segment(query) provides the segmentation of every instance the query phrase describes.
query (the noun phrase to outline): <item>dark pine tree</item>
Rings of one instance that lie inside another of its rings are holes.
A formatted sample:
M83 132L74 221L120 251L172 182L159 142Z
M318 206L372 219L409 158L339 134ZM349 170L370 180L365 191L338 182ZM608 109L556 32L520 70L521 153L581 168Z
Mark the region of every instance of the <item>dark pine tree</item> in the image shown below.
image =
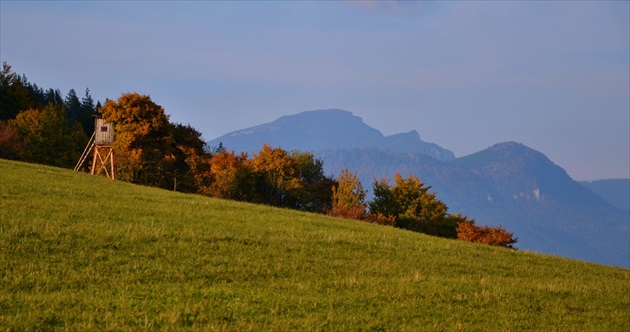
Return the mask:
M62 98L60 90L58 89L49 88L45 93L45 105L50 104L58 105L62 105L63 103L63 98Z
M36 83L28 83L24 76L23 82L27 82L25 83L25 87L31 99L31 104L30 108L41 108L45 106L46 102L46 97L45 93L42 88L38 87Z
M81 103L74 89L70 89L65 99L65 104L66 106L65 113L68 124L72 124L77 121L80 122L79 119L82 110Z
M0 120L7 120L15 118L19 112L28 108L29 106L28 99L28 95L18 75L17 75L11 70L11 66L4 61L2 71L0 71Z
M97 115L97 106L95 106L94 101L90 93L89 88L86 88L85 96L81 100L80 111L77 119L81 124L87 136L90 137L94 130L94 121L93 116Z

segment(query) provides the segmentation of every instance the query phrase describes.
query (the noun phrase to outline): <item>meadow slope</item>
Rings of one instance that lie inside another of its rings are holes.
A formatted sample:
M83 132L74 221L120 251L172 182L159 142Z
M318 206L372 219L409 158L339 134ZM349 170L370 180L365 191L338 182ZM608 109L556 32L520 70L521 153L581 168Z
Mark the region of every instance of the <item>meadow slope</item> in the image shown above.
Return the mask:
M630 330L630 271L556 257L436 238L398 229L294 211L170 192L43 166L0 160L0 330L152 330L156 329L255 330L595 330L617 331Z

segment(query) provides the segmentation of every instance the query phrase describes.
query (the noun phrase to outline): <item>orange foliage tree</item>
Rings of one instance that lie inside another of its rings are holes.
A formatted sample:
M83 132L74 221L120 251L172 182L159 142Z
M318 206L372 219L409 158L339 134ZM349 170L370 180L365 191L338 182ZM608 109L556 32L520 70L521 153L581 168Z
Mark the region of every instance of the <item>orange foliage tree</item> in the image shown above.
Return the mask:
M246 153L237 154L233 151L230 152L224 151L213 154L210 164L211 183L205 191L204 194L219 198L238 200L248 200L248 197L241 191L245 186L244 182L246 182L248 177L248 172L247 167L248 157Z
M15 128L9 125L8 121L4 121L0 120L0 158L16 160L26 160L31 153L30 148L26 145L24 141Z
M105 120L115 124L116 138L114 144L116 159L117 175L119 179L125 180L136 183L159 186L164 177L165 159L168 155L167 140L169 133L169 118L164 112L163 108L153 102L149 96L136 93L126 93L121 95L117 101L107 100L104 105L99 111Z
M332 188L332 208L326 212L331 216L344 218L348 219L363 220L367 217L367 215L365 199L367 191L363 189L362 185L358 177L346 168L341 173L337 179L338 185Z
M392 226L396 226L396 220L395 216L386 216L382 213L377 212L373 213L366 210L368 205L365 201L367 190L364 190L360 180L357 175L352 173L346 167L341 173L337 179L337 185L333 186L332 191L332 203L331 207L326 213L331 216L368 222Z
M481 227L476 225L474 220L467 220L465 216L462 221L460 221L456 230L457 232L457 238L460 240L478 243L488 244L489 245L515 249L513 245L517 243L518 239L513 237L514 233L506 231L502 226L492 227L485 225Z
M285 206L289 204L288 200L291 199L291 192L302 186L302 180L296 176L295 160L291 158L288 152L280 148L273 148L265 144L259 152L255 154L250 164L253 175L256 179L256 184L255 189L258 195L255 199L262 203L278 206Z
M252 194L251 201L266 204L314 212L323 213L330 205L331 189L335 181L325 176L323 172L323 162L315 158L312 153L296 151L289 152L279 148L273 148L265 144L259 152L248 162L251 179L249 184L254 186L249 188Z

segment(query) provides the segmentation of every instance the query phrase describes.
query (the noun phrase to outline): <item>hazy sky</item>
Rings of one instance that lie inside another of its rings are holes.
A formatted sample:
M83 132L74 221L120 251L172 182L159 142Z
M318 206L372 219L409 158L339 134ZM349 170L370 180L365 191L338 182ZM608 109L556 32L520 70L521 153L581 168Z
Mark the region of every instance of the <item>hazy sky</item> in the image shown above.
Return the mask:
M95 100L116 99L124 92L135 91L149 95L171 115L171 121L192 124L209 140L232 131L272 121L281 116L315 109L342 108L362 117L366 123L387 135L417 129L423 140L436 143L462 157L503 141L517 141L542 152L577 180L630 177L630 7L628 1L461 1L410 2L394 1L178 1L22 2L1 0L0 56L18 72L43 88L59 88L64 95L73 87L81 97L88 86Z

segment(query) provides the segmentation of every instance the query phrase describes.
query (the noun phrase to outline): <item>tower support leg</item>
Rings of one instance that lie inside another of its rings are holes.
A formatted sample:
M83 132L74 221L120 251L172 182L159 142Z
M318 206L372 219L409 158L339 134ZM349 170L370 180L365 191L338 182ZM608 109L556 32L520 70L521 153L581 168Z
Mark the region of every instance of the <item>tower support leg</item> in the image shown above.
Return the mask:
M115 179L114 153L113 146L101 146L97 145L94 149L94 154L91 172L91 174L96 175L100 175L103 171L106 177L111 179Z

